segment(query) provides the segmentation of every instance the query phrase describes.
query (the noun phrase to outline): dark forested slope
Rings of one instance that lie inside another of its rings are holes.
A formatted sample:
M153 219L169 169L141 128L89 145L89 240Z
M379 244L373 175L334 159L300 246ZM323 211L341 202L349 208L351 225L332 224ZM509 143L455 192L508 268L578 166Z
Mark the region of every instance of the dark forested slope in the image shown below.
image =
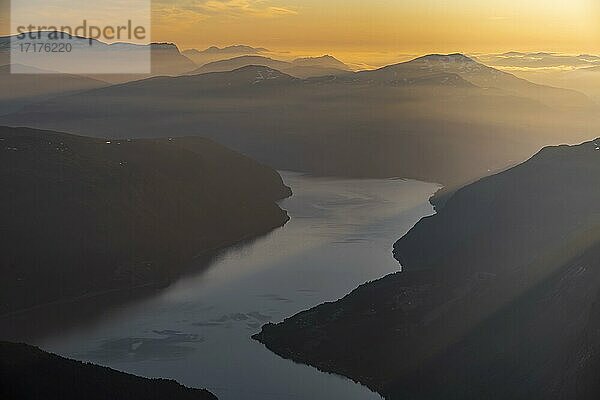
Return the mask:
M205 390L185 388L174 381L163 379L146 379L107 368L71 360L49 353L28 345L4 342L0 342L0 398L7 400L79 400L83 399L96 400L216 400L215 396Z
M29 129L0 128L0 213L2 217L0 224L0 314L19 310L36 305L121 288L137 287L168 280L181 272L183 265L197 255L210 254L221 248L267 232L284 224L288 218L275 202L291 194L277 172L211 141L199 138L111 141Z
M395 255L404 267L404 271L364 285L343 299L299 314L278 325L267 325L256 338L282 356L349 376L394 399L595 399L599 397L600 323L600 159L599 141L578 145L546 148L524 164L464 187L451 196L434 216L424 219L395 245Z

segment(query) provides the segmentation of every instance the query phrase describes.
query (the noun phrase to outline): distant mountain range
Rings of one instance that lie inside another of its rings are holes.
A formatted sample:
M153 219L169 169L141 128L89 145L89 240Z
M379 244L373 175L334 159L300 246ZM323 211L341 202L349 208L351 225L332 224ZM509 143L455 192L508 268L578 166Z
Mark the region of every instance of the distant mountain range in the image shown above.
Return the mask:
M216 396L205 390L187 388L174 381L165 379L147 379L92 364L79 362L48 353L30 345L4 342L0 342L0 398L28 400L38 399L51 400L117 400L165 399L178 400L217 400Z
M298 314L277 325L269 324L255 337L280 356L311 365L325 371L344 375L368 386L390 399L440 400L445 399L498 399L594 400L600 397L600 194L597 177L600 172L600 139L577 146L562 146L545 148L528 161L512 169L480 180L459 190L437 209L437 214L422 220L393 247L403 271L363 285L344 298Z
M281 61L266 57L260 56L252 56L246 55L229 59L212 62L204 65L189 73L190 75L215 72L221 72L232 71L244 67L253 65L260 66L265 66L274 69L282 70L291 66L291 64L287 62Z
M600 101L600 56L583 54L574 56L551 53L526 53L510 52L512 53L478 55L477 59L491 66L504 69L526 79L542 84L577 90L593 98L596 102Z
M93 78L113 83L120 83L142 79L150 76L171 75L224 71L228 71L248 65L263 65L278 69L295 68L299 77L315 76L327 72L334 73L350 69L347 65L329 55L318 57L308 57L296 59L291 62L279 61L261 55L270 53L268 49L241 45L237 45L221 48L214 46L201 51L194 49L188 49L181 53L174 43L153 43L146 46L124 43L106 44L100 41L92 39L93 46L89 45L90 39L67 35L71 38L70 42L82 55L99 53L107 55L98 59L98 63L105 66L113 66L110 54L112 51L116 57L122 52L137 53L145 51L149 45L151 53L152 73L147 75L126 73L116 74L86 74ZM11 47L11 36L0 37L0 65L10 64L9 55ZM41 63L48 58L39 60L39 64L44 66L45 70L55 71L65 67L59 64L53 68L53 64ZM50 32L40 32L42 39L49 37ZM119 67L125 71L131 67L125 64Z
M214 46L212 46L204 50L190 49L184 51L183 54L195 62L197 66L201 66L211 62L220 61L237 57L255 55L263 55L270 54L270 51L264 48L259 48L243 45L234 45L221 48Z
M344 70L350 70L349 66L334 57L330 55L326 55L318 57L308 57L298 58L291 62L295 65L302 67L318 67L335 69Z
M122 73L99 74L93 70L83 75L103 81L114 83L119 83L146 78L150 76L165 75L179 75L197 68L196 64L182 54L174 43L152 43L148 45L141 45L126 43L119 43L107 44L97 40L67 35L69 44L73 46L73 51L78 53L78 57L69 60L76 60L80 57L84 60L91 56L98 65L96 67L98 71L106 70L115 71L122 70ZM29 54L28 59L34 60L35 64L29 66L38 67L43 66L43 70L65 72L64 68L68 68L60 58L45 57L43 53L38 54ZM11 47L18 46L18 41L13 41L14 36L0 37L0 65L10 64L10 56ZM149 51L151 67L151 73L145 74L132 73L126 72L136 68L142 58L130 55ZM38 43L50 42L51 32L40 32L41 38ZM128 53L128 57L122 57L118 55Z
M473 57L482 62L495 67L528 68L538 69L541 68L582 68L596 66L600 65L600 56L587 54L575 55L570 55L547 52L526 53L518 52L509 52L500 54L479 54Z
M515 71L519 76L541 84L550 85L557 87L566 88L577 90L587 95L597 103L600 103L600 66L588 67L575 69L559 70L550 69L548 70L525 70Z
M180 53L176 45L169 43L153 43L149 45L152 72L148 74L131 74L127 73L111 74L60 74L56 72L61 66L46 62L49 59L40 54L36 63L45 66L41 68L14 63L11 65L10 55L11 47L11 36L0 37L0 86L5 89L0 94L0 115L17 111L26 105L54 97L70 94L80 91L103 87L115 84L143 79L151 76L166 75L181 75L197 68L196 64ZM101 59L109 65L115 61L112 56L119 52L139 52L142 46L120 43L109 45L93 40L93 50L90 50L89 39L73 37L71 44L77 47L76 51L81 51L82 55L90 51L102 53ZM19 72L11 75L11 70Z
M326 56L311 58L305 58L297 59L291 62L287 62L261 56L242 56L234 58L209 63L189 73L190 75L206 73L232 71L243 67L252 66L265 66L299 78L317 77L331 75L342 75L349 72L349 67L340 61L330 56Z
M432 55L375 70L299 79L273 68L249 65L232 71L173 77L159 77L91 91L40 103L0 119L6 125L23 125L62 130L88 135L108 135L112 137L157 137L165 134L206 136L277 168L305 171L328 175L379 177L400 176L439 182L450 185L471 180L525 159L548 143L579 142L589 138L597 116L595 104L585 96L574 91L533 84L509 74L483 65L466 56L455 55ZM227 61L224 68L236 67Z
M382 68L376 71L366 71L358 74L359 78L363 76L375 80L389 82L397 82L402 79L410 79L414 77L422 77L426 74L443 73L457 75L469 82L481 88L488 89L501 89L517 96L531 99L552 107L569 108L593 107L593 103L585 96L578 92L555 88L531 83L523 79L518 78L513 75L482 64L462 54L451 54L449 55L431 55L420 57L408 62Z
M250 46L242 45L234 45L221 48L216 46L212 46L202 51L194 50L196 49L186 50L191 54L240 54L238 53L255 54L270 52L264 48L255 48Z

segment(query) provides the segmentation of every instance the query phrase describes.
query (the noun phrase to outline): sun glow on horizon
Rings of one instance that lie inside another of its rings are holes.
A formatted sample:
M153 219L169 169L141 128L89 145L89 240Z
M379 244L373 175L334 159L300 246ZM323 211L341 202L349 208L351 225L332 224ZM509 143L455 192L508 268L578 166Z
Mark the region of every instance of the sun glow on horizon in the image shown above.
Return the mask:
M314 0L154 0L153 5L153 41L175 42L181 49L244 44L268 48L274 52L302 55L331 54L355 64L379 65L426 53L437 52L444 53L457 52L468 53L516 51L553 51L569 53L600 53L600 4L592 0L490 0L483 2L476 0L458 0L451 2L443 0L330 0L326 2ZM0 0L2 7L1 31L6 35L8 0Z

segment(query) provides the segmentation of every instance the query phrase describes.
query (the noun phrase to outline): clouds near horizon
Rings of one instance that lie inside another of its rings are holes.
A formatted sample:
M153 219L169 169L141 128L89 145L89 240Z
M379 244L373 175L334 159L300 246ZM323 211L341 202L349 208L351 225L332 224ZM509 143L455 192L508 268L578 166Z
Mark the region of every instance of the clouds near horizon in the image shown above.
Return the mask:
M445 0L197 0L152 0L153 10L152 14L153 40L177 42L183 48L244 44L284 51L292 51L307 55L331 53L340 54L374 53L393 58L400 54L416 54L430 52L494 53L513 50L524 51L551 51L577 53L600 52L600 3L596 0L457 0L450 2ZM0 0L0 4L8 6L9 0Z
M263 17L267 18L288 15L293 15L297 13L293 8L287 7L270 0L176 0L172 1L160 0L154 3L154 9L165 13L186 14L195 14L197 19L202 20L212 17L227 18ZM162 17L167 15L159 15L158 18Z

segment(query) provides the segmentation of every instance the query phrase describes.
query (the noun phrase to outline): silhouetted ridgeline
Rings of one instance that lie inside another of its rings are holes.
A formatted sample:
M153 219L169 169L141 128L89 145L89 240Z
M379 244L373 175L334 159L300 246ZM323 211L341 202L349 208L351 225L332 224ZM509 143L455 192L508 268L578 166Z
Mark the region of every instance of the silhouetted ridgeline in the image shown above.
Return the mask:
M289 216L277 206L276 201L292 194L276 171L208 140L197 138L110 141L37 130L0 127L0 212L2 216L0 227L0 314L19 310L36 305L116 289L137 287L166 282L182 272L183 265L197 255L210 255L222 248L265 233L284 224Z
M600 399L600 145L599 141L575 146L549 147L519 166L464 187L451 196L434 216L424 219L395 245L395 255L404 267L404 271L364 285L342 299L299 314L278 325L266 325L256 338L281 356L351 377L394 399Z
M0 398L8 400L114 400L217 400L214 395L205 390L187 388L172 380L160 379L146 379L107 368L67 359L53 354L47 353L29 345L0 342Z
M249 66L263 66L275 69L289 75L299 78L304 78L326 76L340 76L350 74L347 66L331 56L326 56L315 58L306 58L298 59L292 62L285 62L262 56L241 56L234 58L216 61L205 65L187 74L191 75L216 72L225 72Z

